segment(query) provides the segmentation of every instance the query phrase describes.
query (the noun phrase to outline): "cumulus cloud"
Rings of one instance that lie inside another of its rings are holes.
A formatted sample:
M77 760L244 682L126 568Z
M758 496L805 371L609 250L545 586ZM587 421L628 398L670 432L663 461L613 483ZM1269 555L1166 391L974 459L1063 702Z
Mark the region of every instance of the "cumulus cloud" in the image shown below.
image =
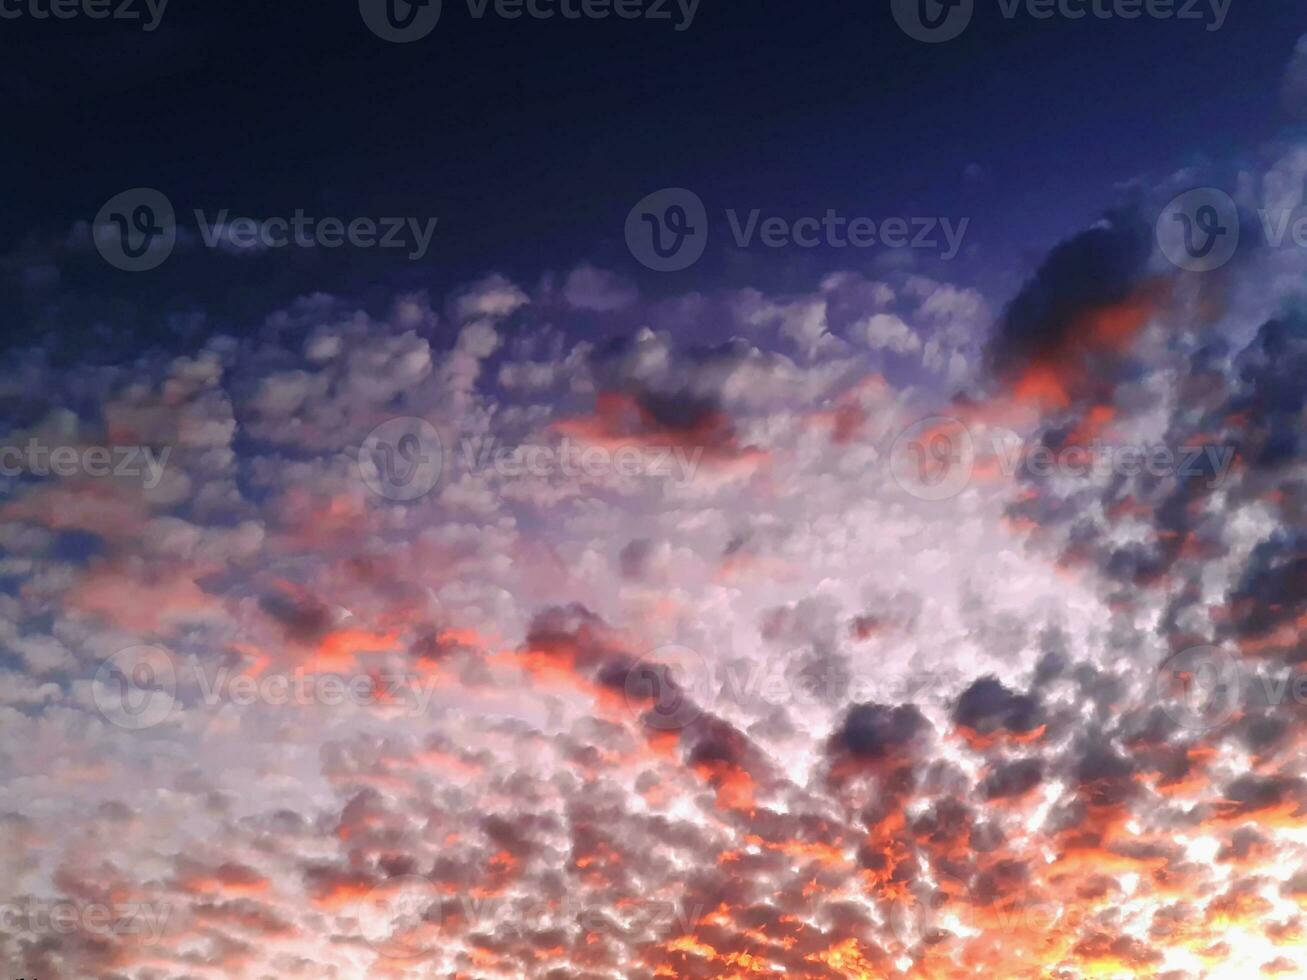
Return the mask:
M1145 219L1129 210L1057 246L1011 301L917 275L828 274L805 292L754 289L652 303L614 275L586 265L532 289L495 274L444 297L398 295L385 313L363 312L346 297L312 295L181 357L145 354L126 368L27 360L0 393L15 402L0 508L1 871L9 886L0 953L33 976L671 976L1238 975L1298 968L1303 855L1302 712L1290 693L1302 665L1304 323L1298 298L1228 290L1219 304L1179 272L1160 272ZM1002 429L1028 451L1107 453L1138 444L1171 448L1170 465L1044 470L989 441ZM971 434L970 478L943 497L930 474L949 420ZM1199 647L1246 672L1199 703L1177 696L1204 665L1173 657ZM96 446L164 461L158 481L88 466ZM603 344L575 339L559 319L608 317L643 326ZM677 327L671 311L719 314L728 338ZM1235 271L1280 283L1283 256L1257 253Z

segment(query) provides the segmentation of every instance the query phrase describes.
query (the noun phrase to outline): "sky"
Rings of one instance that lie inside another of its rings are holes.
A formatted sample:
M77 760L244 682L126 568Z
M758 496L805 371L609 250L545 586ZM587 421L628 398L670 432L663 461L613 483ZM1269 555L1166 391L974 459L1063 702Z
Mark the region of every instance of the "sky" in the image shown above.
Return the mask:
M1280 0L888 0L875 4L624 0L349 2L320 9L108 0L0 0L6 206L0 214L0 959L8 977L180 980L195 978L1217 978L1307 975L1307 449L1301 437L1307 400L1307 16Z

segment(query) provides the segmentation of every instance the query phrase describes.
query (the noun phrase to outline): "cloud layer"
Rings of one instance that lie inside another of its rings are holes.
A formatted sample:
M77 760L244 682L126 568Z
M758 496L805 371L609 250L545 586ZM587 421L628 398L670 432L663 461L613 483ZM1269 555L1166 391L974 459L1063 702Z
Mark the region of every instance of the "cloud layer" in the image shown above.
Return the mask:
M1307 253L1255 243L1218 274L1181 274L1155 248L1150 222L1173 189L1167 184L1057 247L1009 302L910 271L830 273L802 294L753 289L651 300L616 273L587 265L530 287L494 274L443 299L403 294L379 317L338 296L312 295L180 358L145 353L128 366L54 365L35 350L9 366L0 394L11 406L0 517L0 817L5 898L0 954L18 977L923 977L1240 976L1302 972L1306 798L1299 680L1307 612L1302 439L1307 321L1298 292ZM1239 178L1240 207L1300 207L1307 151L1282 145ZM594 316L636 325L601 343L569 325ZM133 450L134 468L92 462L95 447Z

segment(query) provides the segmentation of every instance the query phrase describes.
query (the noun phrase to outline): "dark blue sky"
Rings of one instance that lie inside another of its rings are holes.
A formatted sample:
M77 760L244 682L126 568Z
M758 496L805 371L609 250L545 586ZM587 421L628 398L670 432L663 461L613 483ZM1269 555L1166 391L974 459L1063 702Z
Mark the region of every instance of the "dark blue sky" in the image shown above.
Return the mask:
M109 197L131 186L157 186L187 215L194 207L260 216L291 213L439 216L440 230L430 255L417 264L379 254L281 255L226 270L173 264L142 282L97 267L63 269L62 286L140 321L148 310L196 305L238 318L309 287L356 291L383 283L443 288L495 268L527 279L586 258L638 277L646 288L741 284L758 270L713 256L673 282L641 271L625 252L621 231L627 211L644 193L673 184L690 187L714 209L970 216L970 243L981 251L971 274L1016 280L1047 247L1093 218L1112 201L1114 185L1146 172L1167 172L1203 153L1225 154L1265 139L1284 124L1276 89L1297 37L1307 31L1307 10L1292 0L1234 0L1221 31L1195 21L1002 18L998 0L979 0L970 30L951 43L927 46L902 34L882 1L703 0L691 29L678 33L670 23L471 19L463 2L448 0L437 31L414 45L385 44L363 28L356 3L286 4L173 0L155 33L113 21L0 21L0 117L9 143L0 165L10 195L0 219L1 252L11 255L92 216ZM2 291L8 331L50 330L76 319L69 304L15 285L10 261ZM807 276L822 260L806 255L772 275Z

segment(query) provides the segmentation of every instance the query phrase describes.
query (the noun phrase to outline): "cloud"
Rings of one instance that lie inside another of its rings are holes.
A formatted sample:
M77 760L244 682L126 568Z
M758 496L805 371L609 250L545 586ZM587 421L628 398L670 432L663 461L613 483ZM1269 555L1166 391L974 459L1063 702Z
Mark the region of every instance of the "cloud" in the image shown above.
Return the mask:
M435 299L411 292L370 314L346 297L310 296L177 358L151 353L115 367L16 360L1 387L16 423L2 445L171 447L160 482L27 471L4 476L0 553L0 868L21 914L0 924L0 951L34 976L733 976L950 976L959 972L1238 975L1292 964L1301 927L1302 714L1291 693L1301 662L1303 328L1296 300L1277 292L1275 316L1260 316L1284 258L1257 249L1231 275L1261 284L1210 307L1183 276L1158 275L1146 226L1122 211L1055 249L1007 307L982 353L982 333L1003 298L918 276L830 272L805 291L747 290L653 301L591 266L530 289L497 274ZM889 468L897 435L921 417L956 414L980 444L997 425L1019 425L1030 446L1207 445L1236 451L1229 467L1073 474L989 466L945 501L914 494ZM400 500L368 484L358 458L367 437L393 418L425 420L440 436L441 471L427 493ZM1159 676L1175 653L1208 644L1248 670L1232 705L1181 702ZM641 471L525 465L567 440L577 447L700 459L684 482ZM132 729L103 700L168 697L157 723ZM136 675L113 658L141 645L176 676ZM105 927L103 914L139 906L141 929ZM488 465L485 444L520 452L520 467ZM572 320L623 327L603 344ZM57 905L74 918L58 932L41 916Z

